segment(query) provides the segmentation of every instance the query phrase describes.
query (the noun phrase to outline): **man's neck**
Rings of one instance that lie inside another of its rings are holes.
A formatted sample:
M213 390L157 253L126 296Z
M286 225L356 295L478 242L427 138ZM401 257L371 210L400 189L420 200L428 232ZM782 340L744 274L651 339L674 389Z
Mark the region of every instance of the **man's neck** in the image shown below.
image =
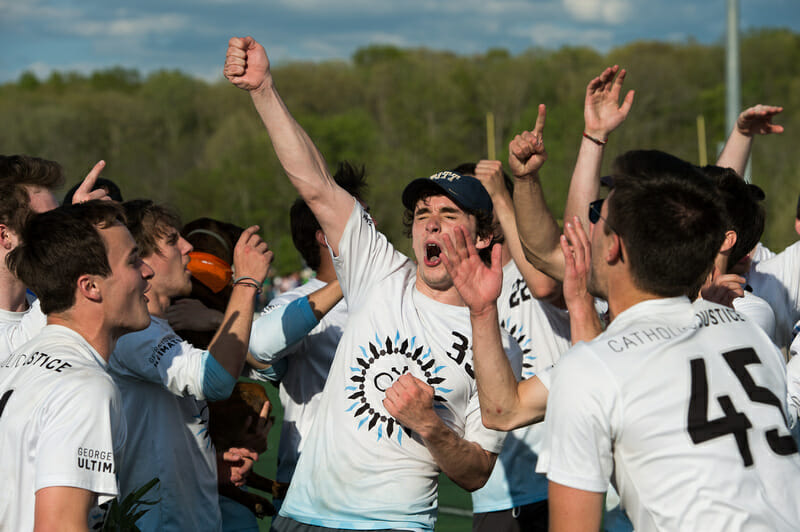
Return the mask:
M169 295L156 293L151 289L147 294L148 300L149 300L147 305L148 311L151 315L162 318L164 317L167 309L171 303L171 298Z
M47 321L48 325L53 324L62 326L71 329L83 337L85 341L91 345L107 363L116 344L117 337L105 326L102 319L89 319L85 316L81 316L76 312L69 312L48 314Z
M337 277L335 270L331 261L330 260L326 261L322 260L320 266L316 272L316 278L321 281L327 283L334 281Z
M21 312L27 310L28 304L26 297L26 289L25 285L5 268L0 268L0 309L12 312Z
M608 300L610 321L612 321L620 314L626 310L639 303L650 300L661 299L664 297L641 290L633 284L632 280L628 279L618 279L614 281L609 281Z
M456 306L465 306L464 302L455 286L451 285L450 288L441 290L435 289L431 287L422 279L418 275L415 285L418 292L429 298L441 303Z

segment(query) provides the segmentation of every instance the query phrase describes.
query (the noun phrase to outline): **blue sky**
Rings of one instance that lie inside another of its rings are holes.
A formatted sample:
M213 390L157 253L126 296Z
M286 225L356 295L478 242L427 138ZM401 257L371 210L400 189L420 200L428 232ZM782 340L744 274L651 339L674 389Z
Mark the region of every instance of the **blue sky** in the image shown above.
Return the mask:
M479 53L491 48L506 48L514 54L533 46L555 48L565 45L587 45L604 52L618 45L639 39L681 41L692 38L704 43L719 42L724 38L726 0L159 0L0 0L0 82L14 80L27 69L43 79L53 70L86 72L116 66L139 69L144 74L160 69L176 69L212 81L220 76L227 40L232 35L251 35L264 44L274 64L295 60L348 59L356 49L374 43L451 50L458 53ZM740 0L740 28L785 27L800 32L800 0Z

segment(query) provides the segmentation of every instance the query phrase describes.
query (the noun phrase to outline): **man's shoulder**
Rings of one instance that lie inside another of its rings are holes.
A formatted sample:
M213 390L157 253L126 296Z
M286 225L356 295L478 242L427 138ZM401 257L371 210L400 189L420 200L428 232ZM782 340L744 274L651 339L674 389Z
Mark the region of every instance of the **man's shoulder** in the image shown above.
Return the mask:
M312 278L307 282L292 289L282 293L269 301L266 308L277 307L288 304L295 300L306 296L322 288L328 284L315 278Z
M132 370L137 374L143 371L150 372L152 368L157 367L160 360L166 356L174 356L192 347L178 336L165 320L151 316L151 323L146 329L124 335L118 340L116 346L109 359L109 365L113 373L124 373L128 370Z

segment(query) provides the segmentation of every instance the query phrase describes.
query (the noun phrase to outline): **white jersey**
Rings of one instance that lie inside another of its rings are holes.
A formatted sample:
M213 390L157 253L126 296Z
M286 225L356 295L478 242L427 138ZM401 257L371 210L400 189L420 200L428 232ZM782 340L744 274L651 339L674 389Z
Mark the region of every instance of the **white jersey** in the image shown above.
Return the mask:
M400 375L408 373L434 387L435 409L446 425L458 435L495 454L500 452L505 434L484 428L481 419L471 353L471 330L468 308L443 304L421 294L415 287L416 271L414 263L393 248L375 228L371 218L356 201L338 246L340 254L334 261L350 315L334 359L313 424L280 514L303 523L334 528L363 529L432 529L437 511L437 480L440 469L418 435L400 426L382 405L386 391ZM513 341L506 335L506 346Z
M763 261L767 260L777 255L764 245L760 241L755 247L751 255L751 269L756 264Z
M347 319L347 306L343 298L336 304L302 340L285 349L274 357L276 359L285 358L288 363L286 372L280 382L279 395L283 409L283 420L281 428L276 479L281 482L289 482L293 476L297 461L303 449L303 442L311 427L332 362ZM271 312L324 287L326 283L317 279L312 279L306 284L284 293L270 302L264 313Z
M40 301L28 292L27 299L29 306L27 310L20 312L13 312L0 309L0 359L3 359L22 345L35 337L46 326L46 317L41 311Z
M792 357L787 364L787 392L790 415L792 423L795 428L800 428L797 422L800 417L800 359L797 355L798 350L800 350L800 336L798 336L792 344L791 353Z
M91 491L97 495L96 504L102 504L118 495L116 475L126 437L118 390L106 370L106 362L78 333L66 327L51 325L43 329L36 338L0 360L0 497L0 531L16 532L34 530L35 491L49 487L73 487ZM90 520L102 518L102 513L95 508L89 514Z
M497 303L501 324L517 341L522 349L523 358L522 379L528 379L554 365L562 354L571 347L569 317L567 311L536 299L531 295L521 273L514 262L510 261L503 269L503 288ZM472 493L473 512L478 513L501 511L547 499L547 479L544 475L534 473L544 434L543 423L519 428L509 433L490 477L485 486Z
M771 306L763 299L746 290L743 297L738 297L733 300L733 308L757 325L765 332L774 343L777 343L776 338L776 323L775 314Z
M161 499L136 523L143 531L194 530L212 531L221 529L221 518L217 494L217 476L215 450L208 433L208 409L202 392L203 358L206 352L195 348L177 336L165 320L151 315L151 324L147 329L121 337L109 361L110 371L119 387L128 424L129 444L126 450L126 460L120 469L120 484L123 496L131 493L157 476L161 482L146 495L147 500Z
M790 344L793 326L800 318L800 240L770 259L761 261L754 266L748 277L748 283L752 288L754 294L767 301L774 311L776 320L776 340L778 346L785 347Z
M787 427L786 378L783 357L764 333L735 310L702 300L691 303L685 297L644 301L622 312L601 335L588 343L578 343L555 367L545 420L547 436L539 464L553 482L585 491L604 492L612 473L623 504L637 531L668 530L738 531L743 530L796 531L800 518L797 494L800 490L800 455Z

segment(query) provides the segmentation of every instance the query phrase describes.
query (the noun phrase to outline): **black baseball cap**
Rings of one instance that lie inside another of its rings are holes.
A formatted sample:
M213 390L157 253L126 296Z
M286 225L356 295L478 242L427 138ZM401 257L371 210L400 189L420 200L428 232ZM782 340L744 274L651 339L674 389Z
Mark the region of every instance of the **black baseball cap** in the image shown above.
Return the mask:
M444 195L448 197L460 207L465 210L474 211L483 210L490 214L493 210L492 200L481 182L476 178L451 171L442 171L426 178L418 178L409 183L402 194L402 202L405 207L413 211L422 191L432 189L440 191Z

